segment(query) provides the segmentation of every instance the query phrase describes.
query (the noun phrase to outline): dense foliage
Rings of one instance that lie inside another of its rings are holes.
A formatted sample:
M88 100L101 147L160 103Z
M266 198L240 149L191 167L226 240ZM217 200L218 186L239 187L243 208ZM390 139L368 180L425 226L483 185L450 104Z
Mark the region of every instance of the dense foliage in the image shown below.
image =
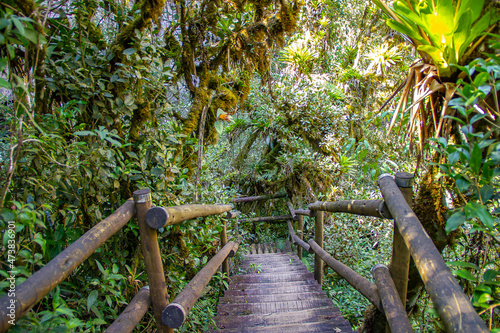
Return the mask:
M391 5L379 0L365 0L247 1L80 0L62 1L6 0L0 4L0 148L0 204L2 251L8 246L8 221L16 222L16 284L23 281L123 203L137 188L151 188L155 205L164 206L196 202L227 203L236 196L286 192L296 207L305 208L311 201L380 198L374 181L380 173L402 171L416 173L415 210L489 328L499 328L500 308L499 196L500 132L498 32L498 4L492 1L396 1ZM22 319L12 331L102 331L113 321L140 288L147 284L136 224L133 220ZM160 241L170 297L174 297L217 251L222 222L219 217L192 220L160 231ZM381 220L340 215L326 217L325 249L366 277L374 263L389 263L392 232ZM331 271L327 271L325 289L355 327L370 333L370 311L364 314L368 302ZM409 288L409 308L416 331L438 331L443 329L419 280ZM220 273L212 281L181 331L194 332L209 328L224 279ZM283 226L235 225L243 247L252 242L281 241L288 230ZM247 215L281 214L287 210L284 201L237 206ZM155 324L149 313L139 325L143 331L153 331ZM2 253L0 275L8 278L6 250ZM306 221L306 233L313 233L313 221ZM1 281L2 294L9 282ZM312 256L303 260L310 266Z

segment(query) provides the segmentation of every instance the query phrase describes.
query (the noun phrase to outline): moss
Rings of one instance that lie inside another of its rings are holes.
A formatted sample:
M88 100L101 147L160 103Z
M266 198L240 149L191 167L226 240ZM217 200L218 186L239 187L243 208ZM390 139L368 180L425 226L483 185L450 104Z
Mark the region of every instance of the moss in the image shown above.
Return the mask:
M359 330L360 333L386 333L385 327L386 328L387 321L384 315L379 311L372 305L369 305L366 310L364 317L364 321L362 325Z
M238 98L236 96L233 91L228 88L224 87L220 87L217 92L217 93L212 100L212 114L216 114L218 109L225 111L223 112L227 112L236 107L238 102Z
M195 90L192 107L191 108L187 118L183 122L184 127L183 130L183 134L188 135L197 129L202 110L204 106L208 104L209 100L208 94L206 88L200 87Z
M129 131L129 142L135 142L139 137L140 131L143 124L151 118L151 105L149 101L148 102L139 104L137 109L134 110L130 128Z
M123 26L118 35L112 47L112 52L115 56L114 63L119 62L123 59L123 51L132 45L135 34L135 30L142 32L147 27L151 26L152 22L157 22L165 4L165 0L140 0L134 5L140 12L139 16L127 25Z
M182 49L182 48L179 42L171 32L167 32L169 33L166 33L164 38L165 44L165 48L167 55L166 53L164 61L165 60L169 58L176 58L180 53Z

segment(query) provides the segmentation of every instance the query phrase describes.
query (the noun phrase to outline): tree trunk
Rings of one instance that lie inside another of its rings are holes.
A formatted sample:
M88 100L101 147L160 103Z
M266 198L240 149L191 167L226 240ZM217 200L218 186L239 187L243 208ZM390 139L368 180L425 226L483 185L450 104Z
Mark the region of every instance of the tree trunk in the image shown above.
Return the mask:
M233 160L232 165L233 167L237 168L242 165L245 158L247 157L250 150L257 138L258 138L259 132L258 130L254 130L250 135L250 136L240 151L236 158L236 159Z

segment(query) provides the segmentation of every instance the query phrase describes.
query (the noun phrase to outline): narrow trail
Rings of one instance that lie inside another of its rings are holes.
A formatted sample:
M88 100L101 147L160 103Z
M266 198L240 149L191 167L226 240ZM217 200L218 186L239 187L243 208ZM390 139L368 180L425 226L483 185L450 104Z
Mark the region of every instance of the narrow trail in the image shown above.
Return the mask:
M218 314L215 320L218 329L212 332L336 332L353 332L349 322L343 318L339 310L327 296L296 254L290 251L290 245L288 242L283 253L272 244L259 244L252 246L251 253L244 255L242 261L238 267L242 274L233 275L228 289L219 301Z

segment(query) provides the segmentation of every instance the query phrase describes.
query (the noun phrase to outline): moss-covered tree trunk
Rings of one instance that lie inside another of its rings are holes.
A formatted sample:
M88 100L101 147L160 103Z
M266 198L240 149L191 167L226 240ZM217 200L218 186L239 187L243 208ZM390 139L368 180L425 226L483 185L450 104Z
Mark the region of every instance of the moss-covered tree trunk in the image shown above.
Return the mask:
M240 167L243 163L244 159L247 157L250 150L253 145L257 139L260 132L257 130L253 130L246 142L239 152L236 158L233 160L232 165L235 169L236 168Z

